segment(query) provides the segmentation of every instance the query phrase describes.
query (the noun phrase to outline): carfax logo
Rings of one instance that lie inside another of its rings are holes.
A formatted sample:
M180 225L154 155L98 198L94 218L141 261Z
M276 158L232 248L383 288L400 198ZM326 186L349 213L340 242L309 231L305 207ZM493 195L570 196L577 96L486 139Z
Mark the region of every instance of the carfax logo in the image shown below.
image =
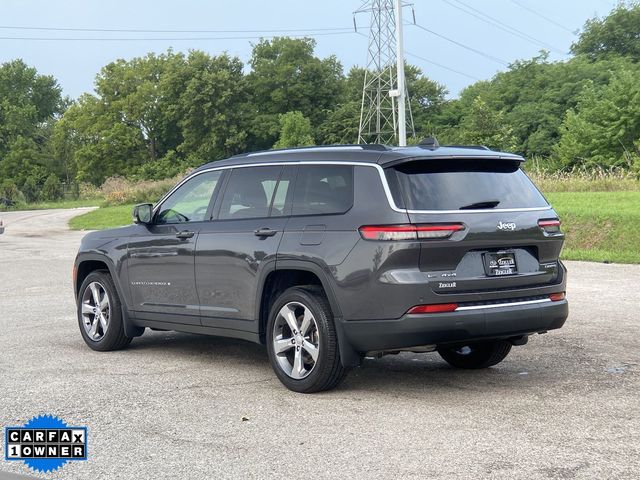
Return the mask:
M14 460L23 461L34 471L45 472L54 471L63 466L69 460L87 460L87 427L70 427L58 417L49 415L35 417L22 426L14 427L5 427L5 459L10 461Z

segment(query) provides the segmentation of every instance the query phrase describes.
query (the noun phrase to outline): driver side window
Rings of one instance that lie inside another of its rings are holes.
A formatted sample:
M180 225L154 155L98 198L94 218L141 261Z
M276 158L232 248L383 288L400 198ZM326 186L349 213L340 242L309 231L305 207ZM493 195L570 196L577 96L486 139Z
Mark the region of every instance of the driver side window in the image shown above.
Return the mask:
M219 180L222 174L222 170L217 170L203 173L195 176L183 184L166 199L162 204L156 215L155 222L161 224L167 224L204 221L212 195Z

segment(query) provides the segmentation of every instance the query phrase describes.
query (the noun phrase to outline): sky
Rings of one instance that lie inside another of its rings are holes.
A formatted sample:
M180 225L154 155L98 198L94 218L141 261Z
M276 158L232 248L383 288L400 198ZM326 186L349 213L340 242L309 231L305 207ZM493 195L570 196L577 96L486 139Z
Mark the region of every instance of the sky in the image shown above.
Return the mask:
M346 71L353 65L365 66L367 57L369 13L355 15L360 35L353 32L354 12L363 5L364 0L228 0L183 0L179 1L155 0L0 0L0 63L20 58L43 74L53 75L59 82L65 94L73 98L92 90L95 74L106 64L119 58L127 59L172 48L176 51L199 49L214 55L226 52L248 62L252 46L260 35L316 33L316 55L323 57L336 54ZM404 26L404 39L407 61L421 68L427 76L446 86L450 97L456 97L463 88L479 79L489 79L513 60L533 58L547 44L552 61L566 59L576 33L590 17L606 15L614 6L614 0L412 0L416 23ZM54 29L153 30L195 30L216 31L211 33L59 31ZM413 23L412 7L404 7L405 23ZM304 30L304 32L283 32L286 30Z

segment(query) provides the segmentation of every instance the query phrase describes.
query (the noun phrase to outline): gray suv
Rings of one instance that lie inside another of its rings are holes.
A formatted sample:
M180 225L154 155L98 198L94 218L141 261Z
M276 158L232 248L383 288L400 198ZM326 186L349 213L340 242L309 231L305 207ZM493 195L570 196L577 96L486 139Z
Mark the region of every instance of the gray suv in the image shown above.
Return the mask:
M297 392L315 392L334 388L363 358L401 352L438 352L447 363L460 368L487 368L504 360L513 345L524 345L530 335L560 328L567 318L566 269L558 259L564 239L557 214L520 168L524 158L479 147L446 147L434 144L405 148L365 145L316 147L252 153L210 163L193 171L154 206L146 204L135 206L132 225L85 235L75 262L74 282L80 331L89 348L104 351L123 348L148 328L232 337L265 344L274 372L286 387Z

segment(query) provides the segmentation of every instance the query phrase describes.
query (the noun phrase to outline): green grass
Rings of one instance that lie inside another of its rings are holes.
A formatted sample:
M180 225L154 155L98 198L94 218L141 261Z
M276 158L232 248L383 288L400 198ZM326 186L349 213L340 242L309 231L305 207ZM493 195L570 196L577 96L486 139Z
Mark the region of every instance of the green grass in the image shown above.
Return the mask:
M616 192L565 192L547 193L547 197L562 219L562 228L566 235L566 241L562 255L563 259L621 263L640 263L640 191L618 191Z
M96 210L91 211L71 219L69 223L70 228L76 230L100 230L132 224L132 215L133 205L120 205L118 206L110 206L102 207Z
M621 263L640 263L640 191L619 191L617 192L565 192L547 193L547 197L561 217L563 230L566 234L566 242L562 255L563 259ZM92 230L110 228L130 224L133 205L124 205L101 208L74 218L70 223L71 228L78 230Z

